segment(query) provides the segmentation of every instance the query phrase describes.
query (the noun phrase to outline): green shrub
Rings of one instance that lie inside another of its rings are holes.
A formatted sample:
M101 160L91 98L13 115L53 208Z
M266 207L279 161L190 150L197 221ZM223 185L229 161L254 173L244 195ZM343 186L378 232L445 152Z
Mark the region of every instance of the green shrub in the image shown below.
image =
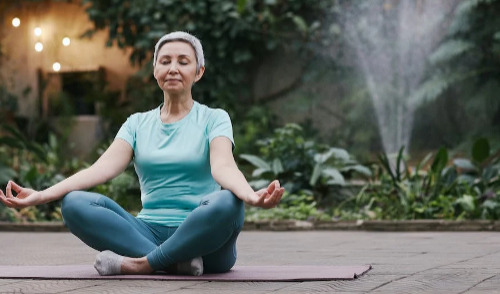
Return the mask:
M1 134L0 140L0 168L3 172L0 175L0 185L4 188L9 180L13 180L21 186L39 190L45 189L64 179L66 175L70 175L79 169L86 166L86 164L76 159L66 159L62 145L53 134L50 134L48 142L43 145L32 141L28 139L13 125L0 125ZM57 201L33 207L29 207L19 210L11 209L4 206L0 209L0 220L9 221L36 221L61 220L60 207L60 201Z
M273 179L278 179L288 192L293 194L306 192L312 194L316 202L322 206L328 202L335 202L342 198L347 190L343 188L349 180L357 176L369 177L372 173L368 168L357 163L344 149L336 148L310 140L306 139L302 128L296 124L288 124L281 128L277 128L272 136L256 142L260 146L259 155L243 154L239 156L251 164L256 168L252 171L250 184L257 189L261 188L269 184Z
M385 155L380 156L380 169L377 177L363 188L356 196L346 200L334 210L334 215L340 218L349 219L354 218L377 219L500 219L500 153L491 154L488 141L484 139L478 139L473 146L470 159L462 158L449 159L448 152L445 148L441 148L433 157L431 153L413 168L409 167L401 149L394 163Z

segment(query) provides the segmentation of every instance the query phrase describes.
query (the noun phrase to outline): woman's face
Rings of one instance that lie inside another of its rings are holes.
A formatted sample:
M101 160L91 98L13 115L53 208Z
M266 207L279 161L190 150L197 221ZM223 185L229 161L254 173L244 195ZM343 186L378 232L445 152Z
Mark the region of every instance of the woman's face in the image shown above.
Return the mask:
M185 42L179 41L174 41L172 42L167 42L160 48L154 70L154 76L160 88L165 92L173 94L181 94L190 91L193 84L200 79L204 71L202 66L197 74L196 72L197 64L195 52L191 45Z

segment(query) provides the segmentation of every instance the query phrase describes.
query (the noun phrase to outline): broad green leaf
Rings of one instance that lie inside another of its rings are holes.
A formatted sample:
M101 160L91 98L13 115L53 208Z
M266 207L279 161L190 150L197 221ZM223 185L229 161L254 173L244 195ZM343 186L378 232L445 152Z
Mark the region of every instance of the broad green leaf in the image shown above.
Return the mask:
M254 180L256 181L251 181L249 182L250 186L256 190L258 190L264 188L269 185L270 181L266 180Z
M356 165L344 167L340 169L341 172L354 171L362 175L367 177L371 177L372 176L372 172L371 171L368 167L361 165L358 164Z
M262 168L259 168L255 169L252 173L252 177L259 177L263 174L270 171L269 169Z
M344 149L338 148L330 148L329 152L332 152L335 157L336 158L345 161L349 160L350 157L348 152Z
M500 205L500 203L497 202L489 199L485 201L482 205L483 207L488 209L493 210L497 209Z
M489 141L485 138L480 138L474 142L472 149L472 159L478 163L481 163L488 158L490 154L490 150Z
M333 151L331 149L323 153L318 153L314 155L314 158L315 162L320 163L320 164L325 162L333 155Z
M320 163L316 163L316 165L315 165L310 179L309 184L314 187L322 172L322 167Z
M308 29L307 23L305 21L302 17L295 15L294 16L293 14L292 19L296 26L299 30L300 31L304 33L307 33Z
M323 175L329 178L330 178L327 182L327 184L332 185L345 185L345 180L341 173L336 169L334 168L325 168L327 169L323 169L322 174Z
M262 169L269 170L269 171L271 170L271 166L261 158L254 155L246 154L241 154L240 157L241 158L246 160L255 166Z
M277 175L283 172L283 170L284 170L280 159L277 158L273 160L272 166L272 170L275 175Z
M456 200L456 203L460 205L465 211L470 212L474 211L475 209L474 197L470 195L463 195L462 197Z
M459 158L453 160L453 164L458 168L459 168L464 171L468 172L469 171L475 171L476 169L476 168L472 163L470 160L466 159Z
M440 174L441 172L445 167L448 161L448 153L446 148L442 147L441 147L437 153L431 166L431 169L433 173Z

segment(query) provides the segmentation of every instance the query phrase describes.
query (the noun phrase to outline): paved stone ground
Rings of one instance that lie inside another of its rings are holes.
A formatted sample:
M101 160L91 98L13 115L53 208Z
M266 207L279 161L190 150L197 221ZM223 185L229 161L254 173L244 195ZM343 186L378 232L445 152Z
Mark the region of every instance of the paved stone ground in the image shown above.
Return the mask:
M500 233L492 232L402 232L324 231L278 232L244 231L238 241L239 254L238 265L352 265L371 264L374 268L359 279L350 281L286 282L221 282L169 281L33 280L0 279L0 293L218 293L313 293L317 292L360 293L500 293ZM96 252L68 233L54 233L0 232L0 265L52 265L93 263Z

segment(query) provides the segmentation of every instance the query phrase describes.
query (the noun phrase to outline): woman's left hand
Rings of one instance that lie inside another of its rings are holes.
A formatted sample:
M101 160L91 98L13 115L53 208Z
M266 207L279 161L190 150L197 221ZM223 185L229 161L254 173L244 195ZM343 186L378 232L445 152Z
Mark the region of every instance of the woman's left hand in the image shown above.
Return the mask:
M264 188L255 192L249 196L249 204L255 206L268 209L274 207L278 205L280 201L285 189L281 187L279 181L275 180L269 184L267 188Z

